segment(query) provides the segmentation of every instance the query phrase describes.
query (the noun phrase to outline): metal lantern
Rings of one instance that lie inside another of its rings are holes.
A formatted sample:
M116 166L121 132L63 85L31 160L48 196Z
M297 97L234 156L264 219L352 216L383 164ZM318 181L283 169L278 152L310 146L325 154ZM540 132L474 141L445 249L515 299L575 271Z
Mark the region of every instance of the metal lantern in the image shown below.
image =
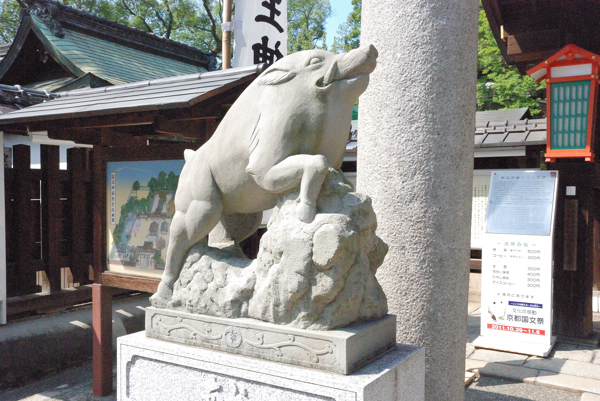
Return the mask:
M547 139L546 162L553 162L558 158L583 158L591 163L594 159L593 146L593 140L600 56L570 44L549 58L526 72L538 82L545 80L547 87Z

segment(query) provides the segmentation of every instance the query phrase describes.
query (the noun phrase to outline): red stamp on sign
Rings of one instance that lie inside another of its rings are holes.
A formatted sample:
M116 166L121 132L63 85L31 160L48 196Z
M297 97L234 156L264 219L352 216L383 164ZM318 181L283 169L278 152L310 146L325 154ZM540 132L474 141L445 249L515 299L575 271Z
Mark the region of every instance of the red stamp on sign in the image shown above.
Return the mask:
M494 330L505 331L525 334L540 335L545 336L545 330L525 328L513 326L509 326L494 324L487 324L487 328Z

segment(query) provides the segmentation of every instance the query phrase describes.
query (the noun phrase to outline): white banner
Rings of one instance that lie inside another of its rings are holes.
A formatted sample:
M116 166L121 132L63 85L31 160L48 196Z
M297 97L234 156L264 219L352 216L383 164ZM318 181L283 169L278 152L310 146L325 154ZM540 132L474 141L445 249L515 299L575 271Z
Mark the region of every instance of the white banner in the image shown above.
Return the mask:
M235 5L235 21L241 21L241 29L239 22L235 25L234 38L235 44L233 62L233 67L242 67L262 63L272 64L287 54L287 0L236 0Z
M558 171L510 171L493 171L490 185L482 257L481 336L473 343L476 348L489 348L547 357L555 340L552 336L552 274L553 234Z

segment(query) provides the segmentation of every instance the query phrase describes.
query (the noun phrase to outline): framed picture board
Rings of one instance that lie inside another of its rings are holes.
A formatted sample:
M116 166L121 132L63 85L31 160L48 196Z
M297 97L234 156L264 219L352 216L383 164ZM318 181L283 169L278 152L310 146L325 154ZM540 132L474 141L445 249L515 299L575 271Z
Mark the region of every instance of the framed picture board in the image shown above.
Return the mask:
M96 185L101 188L102 196L98 203L101 219L99 230L101 229L102 281L106 284L123 288L145 290L148 279L157 283L163 272L169 238L170 222L175 212L174 199L180 174L184 164L183 155L184 149L195 148L199 145L176 144L126 148L103 148L99 153L102 159L98 176L106 178Z

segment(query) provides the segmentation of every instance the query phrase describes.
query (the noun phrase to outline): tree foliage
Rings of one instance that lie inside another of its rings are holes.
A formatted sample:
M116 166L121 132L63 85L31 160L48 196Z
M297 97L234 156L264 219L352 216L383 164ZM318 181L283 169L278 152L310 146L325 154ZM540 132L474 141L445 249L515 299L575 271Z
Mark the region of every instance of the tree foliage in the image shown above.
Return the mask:
M326 49L326 37L325 22L331 15L331 8L329 0L288 0L288 53L293 53L299 51L320 48Z
M546 87L544 83L538 84L529 76L520 74L516 67L507 65L503 58L492 33L484 11L480 6L479 15L478 69L477 92L477 110L490 110L529 107L531 114L535 117L542 112L535 96L537 91Z
M347 21L339 26L337 33L332 46L332 51L336 53L343 53L359 47L360 43L361 25L361 14L362 0L352 0L353 8L347 19Z
M21 8L16 0L3 0L0 4L0 43L7 43L11 42L16 34L20 20L20 12Z

